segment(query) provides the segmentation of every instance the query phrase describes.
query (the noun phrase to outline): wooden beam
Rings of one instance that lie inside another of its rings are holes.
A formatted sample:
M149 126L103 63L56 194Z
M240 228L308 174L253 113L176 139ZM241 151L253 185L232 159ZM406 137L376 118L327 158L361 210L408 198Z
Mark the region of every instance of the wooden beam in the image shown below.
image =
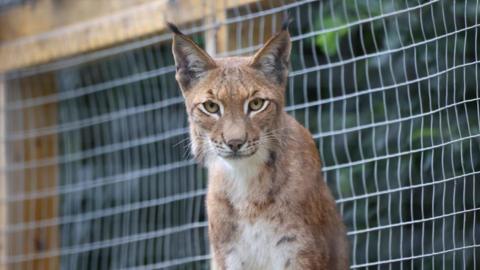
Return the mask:
M112 1L100 0L102 1L83 0L79 1L73 0L64 0L60 1L56 0L36 0L34 1L24 1L24 4L15 6L1 12L0 17L0 43L11 41L28 36L32 36L51 31L57 28L66 26L104 16L123 10L128 9L136 5L147 3L153 0L132 0Z
M150 0L150 1L123 9L108 15L61 27L56 27L46 32L24 37L11 41L0 43L0 73L20 68L53 61L62 58L115 45L130 40L154 34L166 30L165 20L170 20L178 24L200 20L205 18L209 11L207 1L200 0L182 1ZM222 10L251 3L256 0L224 0L223 5L219 5ZM92 9L96 9L97 1L88 0ZM32 16L27 23L35 23L36 19ZM16 22L15 18L10 18Z
M7 180L6 173L4 170L0 172L0 270L6 270L5 258L7 257L7 235L6 231L8 223L7 217L7 213L8 209L6 200L7 196ZM0 133L4 139L3 133L5 135L5 110L4 112L5 104L5 82L0 75ZM0 141L0 168L6 168L6 156L5 141Z
M215 14L214 21L220 24L219 28L215 29L215 52L212 54L221 56L233 51L260 45L265 42L280 29L283 19L283 14L273 14L265 15L240 22L232 24L222 24L221 22L229 17L237 15L240 13L242 15L248 15L249 12L253 13L272 8L272 5L277 5L295 2L292 0L286 0L277 3L265 0L261 0L254 4L250 5L248 9L241 9L236 11L235 15L227 9L223 9L223 12L216 12ZM250 52L246 54L252 54L255 52ZM207 33L207 37L212 36Z
M214 57L219 53L227 51L226 47L228 36L228 27L223 24L227 18L228 7L225 6L225 2L217 1L210 1L208 8L210 16L206 17L206 23L211 25L214 24L219 25L216 27L205 31L205 39L206 43L205 48L210 55Z
M56 194L45 196L31 196L40 192L58 189L58 164L51 164L39 166L30 166L44 160L52 159L58 156L58 134L49 134L25 138L11 139L6 146L6 151L8 159L6 169L10 163L26 167L9 171L6 177L8 181L8 195L18 198L8 202L8 213L7 236L8 242L7 263L8 269L50 269L54 270L60 268L60 259L57 255L47 256L38 256L42 254L55 253L60 249L59 238L59 229L58 224L54 223L44 226L38 226L39 222L59 218L59 199ZM8 123L4 132L20 134L30 132L47 127L58 125L57 103L49 103L38 106L9 110L6 116ZM31 98L51 95L57 92L55 76L53 73L46 73L32 77L24 78L17 81L9 81L5 86L7 93L7 103Z

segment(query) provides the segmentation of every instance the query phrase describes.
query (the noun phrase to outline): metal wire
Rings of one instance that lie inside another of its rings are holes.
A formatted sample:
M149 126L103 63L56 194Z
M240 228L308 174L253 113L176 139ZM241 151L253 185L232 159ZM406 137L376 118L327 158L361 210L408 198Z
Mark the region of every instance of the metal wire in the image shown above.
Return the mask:
M271 0L230 8L223 20L191 22L181 28L204 46L207 31L226 31L226 50L214 52L219 57L250 54L257 50L278 27L286 11L294 20L290 28L293 43L289 81L286 91L286 110L310 130L320 150L325 178L333 193L348 230L351 247L351 269L478 269L480 238L479 230L480 197L480 113L478 37L480 5L478 0L432 1L411 0L321 1L275 1ZM16 269L57 269L49 260L56 258L61 269L208 269L210 259L204 198L207 185L206 173L188 155L188 124L181 94L175 81L169 34L158 35L53 62L0 74L5 90L1 111L6 122L5 133L0 136L7 158L0 170L6 176L8 190L0 200L8 209L9 222L1 231L10 246L0 262ZM70 30L66 27L58 35Z

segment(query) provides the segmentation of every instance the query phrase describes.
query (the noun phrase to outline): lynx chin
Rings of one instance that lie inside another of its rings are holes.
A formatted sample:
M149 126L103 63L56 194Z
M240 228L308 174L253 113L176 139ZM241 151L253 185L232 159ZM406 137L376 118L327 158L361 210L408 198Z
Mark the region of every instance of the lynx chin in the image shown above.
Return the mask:
M231 270L258 270L297 269L324 270L348 269L348 247L344 225L337 211L334 200L322 177L319 153L310 133L284 111L284 105L291 45L287 22L280 32L276 34L252 57L233 57L214 59L172 24L168 24L173 33L173 52L176 65L176 78L183 94L188 114L192 152L196 159L208 168L209 180L207 203L209 234L213 258L212 269Z

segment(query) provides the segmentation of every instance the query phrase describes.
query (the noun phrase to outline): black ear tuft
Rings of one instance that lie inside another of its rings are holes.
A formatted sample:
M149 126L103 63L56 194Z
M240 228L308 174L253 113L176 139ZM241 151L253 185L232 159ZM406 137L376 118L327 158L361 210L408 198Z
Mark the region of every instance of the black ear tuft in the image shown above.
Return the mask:
M288 13L285 13L282 24L282 31L288 31L288 28L290 24L293 20L293 19L289 17Z
M172 40L172 50L176 66L176 78L183 92L190 90L196 83L206 75L207 71L216 67L215 61L203 50L188 37L181 32L179 30L173 23L166 22L168 27L174 34Z
M284 86L287 81L289 61L291 49L291 42L289 32L282 28L282 31L279 32L267 41L265 45L255 54L250 64L251 67L256 69L264 74L266 78L267 78L275 84ZM288 27L289 20L286 20L283 27Z
M170 31L176 34L180 35L184 35L178 28L177 26L172 23L167 21L166 23L168 28L169 28Z

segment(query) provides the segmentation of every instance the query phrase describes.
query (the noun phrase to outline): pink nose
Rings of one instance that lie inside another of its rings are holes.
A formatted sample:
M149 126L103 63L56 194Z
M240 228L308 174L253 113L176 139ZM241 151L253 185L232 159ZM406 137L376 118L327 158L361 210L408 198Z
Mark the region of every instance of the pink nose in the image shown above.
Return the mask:
M245 142L244 140L238 139L232 139L234 140L230 140L226 143L233 152L237 152L242 146Z

